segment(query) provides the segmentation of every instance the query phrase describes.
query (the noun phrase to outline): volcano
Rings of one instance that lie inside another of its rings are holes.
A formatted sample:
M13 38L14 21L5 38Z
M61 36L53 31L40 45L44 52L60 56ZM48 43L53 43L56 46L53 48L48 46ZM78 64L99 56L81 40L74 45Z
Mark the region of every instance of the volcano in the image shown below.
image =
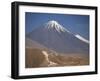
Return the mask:
M77 53L88 54L89 52L89 41L84 38L81 36L77 34L78 35L75 35L69 31L64 27L57 22L58 21L52 20L50 21L49 21L46 23L45 23L42 25L32 30L33 31L29 33L25 36L28 38L34 41L35 41L40 44L47 48L55 51L59 53L66 53L64 54L71 53Z

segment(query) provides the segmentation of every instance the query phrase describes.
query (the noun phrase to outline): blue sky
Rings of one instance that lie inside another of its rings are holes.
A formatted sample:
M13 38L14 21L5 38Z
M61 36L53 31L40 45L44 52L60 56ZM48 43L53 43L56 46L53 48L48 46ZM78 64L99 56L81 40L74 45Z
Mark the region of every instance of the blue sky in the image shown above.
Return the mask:
M35 13L31 12L33 13L29 12L26 12L25 15L25 30L26 34L30 32L35 28L38 27L43 24L46 23L51 20L55 20L56 21L71 32L75 34L78 34L82 36L87 39L89 39L89 16L87 15L78 15L64 14L59 14L45 13Z

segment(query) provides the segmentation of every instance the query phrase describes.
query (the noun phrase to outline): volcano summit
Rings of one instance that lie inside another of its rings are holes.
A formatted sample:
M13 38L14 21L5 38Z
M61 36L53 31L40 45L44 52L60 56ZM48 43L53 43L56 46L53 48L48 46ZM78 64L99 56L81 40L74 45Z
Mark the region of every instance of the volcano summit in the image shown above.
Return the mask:
M65 54L70 53L76 53L74 54L78 53L87 54L89 53L89 41L77 34L78 35L75 35L73 34L64 27L57 22L58 21L53 20L49 21L40 26L35 29L31 30L33 31L28 34L25 36L32 40L37 42L42 45L48 48L49 49L53 50L60 53L67 53Z

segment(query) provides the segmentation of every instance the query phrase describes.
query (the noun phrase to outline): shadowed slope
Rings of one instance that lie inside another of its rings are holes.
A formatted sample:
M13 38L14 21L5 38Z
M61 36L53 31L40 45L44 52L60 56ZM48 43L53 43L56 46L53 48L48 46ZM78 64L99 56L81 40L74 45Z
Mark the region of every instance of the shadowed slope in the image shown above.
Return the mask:
M30 33L26 36L28 37L32 40L36 41L41 44L52 50L57 51L55 52L66 53L81 53L88 54L89 52L89 43L88 43L84 41L81 41L83 40L76 37L76 36L71 33L66 29L59 24L55 21L56 22L52 21L54 22L49 21L49 22L43 25L42 26L35 29Z

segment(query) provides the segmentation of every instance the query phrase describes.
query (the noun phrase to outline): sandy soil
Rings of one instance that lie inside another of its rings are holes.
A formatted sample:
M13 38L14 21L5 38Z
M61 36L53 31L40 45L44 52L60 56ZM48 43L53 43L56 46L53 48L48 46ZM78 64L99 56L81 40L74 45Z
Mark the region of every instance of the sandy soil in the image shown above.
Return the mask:
M63 66L78 66L85 65L89 65L89 57L84 55L87 55L85 54L59 54L53 51L47 50L36 49L30 48L26 48L25 64L25 67L28 68L43 67L48 67Z

